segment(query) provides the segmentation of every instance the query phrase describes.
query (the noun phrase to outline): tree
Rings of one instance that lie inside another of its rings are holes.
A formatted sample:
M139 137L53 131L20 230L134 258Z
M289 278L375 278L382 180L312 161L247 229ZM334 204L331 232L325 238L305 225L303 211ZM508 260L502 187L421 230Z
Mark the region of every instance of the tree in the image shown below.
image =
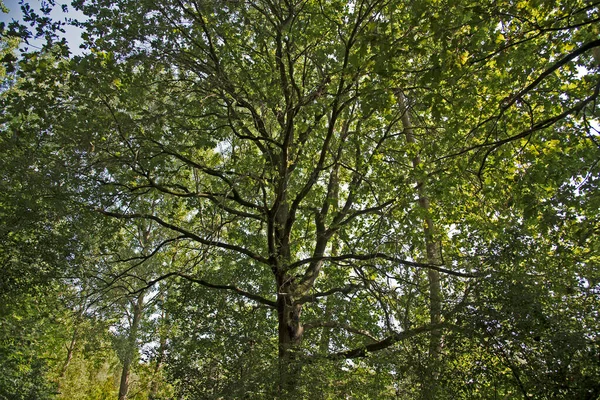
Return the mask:
M155 248L159 248L165 243L160 243L160 229L152 222L138 221L132 226L124 227L125 240L129 242L129 246L114 255L110 261L113 267L106 271L100 271L97 277L101 282L99 286L103 292L103 300L111 299L113 303L119 304L121 321L114 325L116 347L122 363L122 368L119 389L119 400L127 400L130 389L130 377L133 367L139 360L141 346L155 339L164 346L165 332L160 332L156 335L148 329L144 329L144 325L148 325L150 315L165 311L156 307L159 299L164 296L165 287L161 288L153 283L147 284L160 273L163 268L160 264L166 265L168 260L161 261L159 256L155 255ZM154 378L152 391L157 392L160 384L158 377Z
M177 260L167 271L144 277L147 288L171 277L203 288L186 311L209 313L218 304L226 304L236 320L220 315L215 319L237 335L223 334L232 346L249 352L237 356L215 339L216 325L196 340L218 350L220 366L201 364L199 371L217 375L256 355L272 354L257 328L277 337L277 362L263 364L269 378L262 396L301 396L327 364L355 360L345 367L357 371L385 371L390 387L380 388L379 397L393 396L417 381L422 399L466 394L440 390L453 387L451 371L466 371L474 362L471 350L493 339L497 344L485 353L491 365L504 365L512 372L495 391L508 396L514 388L527 398L539 392L541 376L515 363L519 347L529 349L532 362L544 363L541 351L562 358L555 350L560 340L538 348L523 336L540 328L527 317L534 311L546 315L564 298L554 296L545 308L512 301L537 284L534 275L546 276L552 289L532 292L537 302L563 285L574 291L565 298L580 312L587 299L597 305L597 242L590 233L597 231L597 127L598 67L591 53L600 47L597 37L598 5L578 1L522 3L509 2L365 1L137 2L76 2L89 18L83 25L88 53L42 67L33 56L22 63L22 91L8 103L28 106L8 108L11 118L32 110L45 118L7 121L4 129L46 132L72 170L69 198L100 215L159 226L160 238L150 254L158 256L178 247ZM573 326L579 355L592 350L597 340L593 323ZM570 390L558 386L554 394L595 393L593 385ZM485 383L468 394L484 398L492 389ZM199 395L219 397L226 388L216 386ZM551 367L547 367L552 381L566 380ZM585 378L597 375L595 367L578 371ZM377 351L380 362L358 360ZM553 274L555 266L566 264L567 274ZM240 380L259 379L255 374L240 373ZM388 359L408 360L408 370ZM40 100L39 93L49 86L52 94ZM549 254L559 256L559 264L548 263ZM585 220L583 231L571 226ZM212 299L205 290L221 291ZM180 341L182 347L198 344Z

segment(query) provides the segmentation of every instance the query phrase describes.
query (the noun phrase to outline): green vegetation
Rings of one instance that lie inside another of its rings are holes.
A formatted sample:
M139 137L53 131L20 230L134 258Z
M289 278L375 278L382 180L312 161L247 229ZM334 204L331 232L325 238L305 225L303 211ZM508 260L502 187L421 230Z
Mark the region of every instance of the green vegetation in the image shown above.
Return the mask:
M536 1L368 0L138 1L78 0L71 5L88 17L76 24L84 30L81 53L72 54L61 32L65 24L48 18L53 1L38 10L23 5L25 25L13 23L1 26L0 201L0 399L460 399L596 399L600 394L600 143L598 98L600 90L600 3L584 0ZM37 38L40 48L17 49Z

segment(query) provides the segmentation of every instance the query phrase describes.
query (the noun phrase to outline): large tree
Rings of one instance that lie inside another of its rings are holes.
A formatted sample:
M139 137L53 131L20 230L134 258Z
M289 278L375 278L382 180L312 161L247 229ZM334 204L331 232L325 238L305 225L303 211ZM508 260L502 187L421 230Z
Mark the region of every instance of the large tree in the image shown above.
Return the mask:
M537 311L546 316L555 304L568 301L570 313L598 302L596 269L599 246L592 233L598 230L597 160L598 62L592 56L600 47L597 37L598 5L582 1L547 2L331 1L191 1L153 2L76 1L89 19L83 23L86 54L65 60L63 50L52 64L32 55L22 65L22 80L9 96L4 132L32 131L61 147L60 156L70 164L69 200L105 216L129 222L144 221L158 228L151 256L176 248L177 259L161 274L135 275L144 282L131 291L136 293L170 277L222 292L222 298L197 298L197 312L236 298L244 300L230 312L260 316L260 326L277 339L276 386L280 395L299 393L303 377L326 360L357 359L378 351L414 367L407 376L403 365L385 362L391 387L380 388L379 397L404 390L412 379L420 385L421 398L444 398L440 386L452 387L449 372L470 364L470 349L493 339L498 343L487 354L513 373L498 389L505 395L516 389L526 397L536 394L538 377L525 378L511 333L541 329L528 304L510 300L524 291L539 300L551 293L553 300ZM582 334L577 349L592 349L597 337ZM248 343L251 323L239 322L244 338L231 343ZM572 332L591 332L594 322L573 326ZM578 372L588 377L598 373L597 366ZM557 286L569 288L564 298L556 295ZM410 351L393 353L402 341ZM583 389L586 394L598 389L592 385ZM523 289L545 284L545 290ZM214 331L199 339L214 338Z

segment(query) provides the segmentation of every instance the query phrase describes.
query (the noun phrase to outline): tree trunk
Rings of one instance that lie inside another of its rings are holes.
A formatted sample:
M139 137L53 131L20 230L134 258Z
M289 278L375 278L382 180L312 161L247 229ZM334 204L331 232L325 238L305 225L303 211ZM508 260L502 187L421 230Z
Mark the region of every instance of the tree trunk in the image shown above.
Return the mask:
M278 276L278 293L277 298L278 320L279 368L280 377L279 388L280 396L285 396L292 392L296 387L300 372L300 366L299 366L296 353L301 342L303 333L303 328L300 322L300 316L302 305L294 304L292 295L293 287L292 277L286 273Z
M437 398L439 375L439 368L441 359L442 341L442 331L439 329L431 331L430 335L428 367L428 375L431 380L424 385L422 395L423 399L428 400L432 400ZM430 310L430 320L431 324L441 324L441 315L442 297L439 272L430 268L428 271ZM439 244L434 237L434 225L431 217L426 217L425 222L425 227L427 262L430 264L440 264L440 249ZM429 202L427 197L420 197L419 201L422 207L427 211L429 210Z
M61 370L57 384L57 392L61 394L61 390L62 380L65 378L68 367L72 359L74 351L77 341L78 327L76 326L73 333L71 340L67 348L67 354Z
M67 347L67 353L65 361L61 369L60 378L64 378L66 375L67 370L73 356L73 354L77 340L77 334L78 332L77 327L75 327L71 340L68 346Z
M322 329L322 331L319 343L319 352L322 354L328 354L329 350L331 338L331 328L324 326ZM332 314L333 314L332 310L333 306L333 296L328 296L325 303L324 320L327 321L331 320Z
M428 354L427 377L429 378L429 382L424 382L421 395L424 400L435 399L438 390L439 370L439 365L441 358L442 336L441 329L431 330ZM425 192L425 182L417 182L418 200L419 206L426 212L424 232L426 245L426 259L427 263L436 265L440 263L440 253L441 249L438 242L435 237L435 226L433 220L429 215L430 201ZM429 306L430 320L431 324L441 324L442 296L439 272L430 268L427 273L429 286ZM403 127L407 142L412 144L416 143L414 136L413 128L409 110L406 100L403 94L398 91L398 97L401 109L404 110L402 118ZM413 167L416 168L421 164L421 158L417 155L412 160Z
M159 335L159 343L158 354L154 368L152 380L150 388L149 400L153 400L157 399L159 387L161 380L161 371L164 359L165 358L166 344L167 337L164 329L161 329ZM167 323L167 314L163 307L161 314L161 325L164 327Z
M294 390L298 380L299 370L297 366L295 352L302 339L303 328L300 323L300 314L302 306L294 303L295 279L287 270L290 260L290 233L288 229L289 219L289 205L287 201L287 159L286 155L270 153L270 158L280 174L276 190L277 196L269 216L268 236L271 265L277 287L278 342L279 382L278 389L280 397L285 397Z
M320 354L328 354L331 337L331 329L328 327L323 327L320 340L319 346ZM339 190L338 171L336 167L333 172L335 182L333 190L329 198L332 200L332 211L337 213L339 198ZM326 300L324 316L324 321L330 321L333 313L332 307L333 309L334 298L331 296L327 296ZM338 240L333 240L331 246L331 256L334 257L340 254L340 244Z
M129 382L131 366L135 358L137 351L136 344L137 338L137 334L142 315L144 302L144 292L142 291L138 296L136 302L133 306L133 317L127 339L125 352L119 390L119 400L126 400L129 388Z
M73 333L71 339L67 348L67 354L64 362L62 366L57 384L57 390L60 394L62 380L65 378L68 368L72 360L78 340L80 325L82 323L85 310L85 301L83 298L78 306L78 310L74 320Z

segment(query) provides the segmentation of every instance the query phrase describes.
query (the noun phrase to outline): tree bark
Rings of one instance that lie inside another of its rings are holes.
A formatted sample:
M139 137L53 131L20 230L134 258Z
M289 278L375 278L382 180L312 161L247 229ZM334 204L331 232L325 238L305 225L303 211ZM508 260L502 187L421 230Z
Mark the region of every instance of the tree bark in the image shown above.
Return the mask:
M66 375L66 373L72 359L75 347L77 340L78 329L75 326L74 331L71 340L68 346L67 347L67 353L66 358L61 369L60 378L64 378Z
M78 328L76 325L70 342L67 348L67 354L64 362L61 368L61 370L57 384L57 393L61 393L62 380L65 378L68 367L72 359L75 348L77 341L78 332Z
M138 296L133 306L133 316L126 344L125 354L124 358L119 390L119 400L127 400L127 396L129 388L129 382L131 367L137 352L136 344L137 338L137 334L143 311L144 299L144 290Z
M57 384L57 390L60 394L62 380L65 378L68 368L72 360L79 337L80 325L82 323L85 310L85 301L83 298L78 306L77 313L74 320L73 332L68 346L67 347L67 354L64 361L62 366Z
M153 400L157 399L159 387L161 380L161 371L165 356L166 347L167 335L164 328L167 324L167 319L168 317L163 305L163 308L161 314L161 319L160 323L162 329L159 330L159 343L158 354L154 368L153 375L150 388L149 400ZM163 294L160 299L164 301Z
M296 353L301 342L304 330L300 322L300 314L302 310L302 305L293 303L293 277L286 273L278 275L278 285L277 303L278 317L279 370L280 374L279 391L282 397L292 392L296 386L300 372Z
M332 178L333 186L329 197L331 200L333 213L338 211L339 195L339 188L338 169L334 168L332 172ZM319 345L319 349L322 354L328 353L331 336L331 330L329 327L323 326ZM324 320L328 322L331 318L333 313L333 297L327 295L324 316ZM340 254L340 244L338 240L333 240L331 246L331 256L334 257Z
M436 394L438 390L439 370L439 364L441 359L442 337L442 333L441 329L435 329L430 332L430 337L428 355L427 375L430 380L423 384L423 389L421 394L422 398L427 400L436 398ZM426 247L426 260L428 264L436 265L440 265L440 253L441 249L439 243L435 237L435 226L433 220L429 215L430 205L430 200L425 191L425 182L417 181L416 185L418 193L418 204L425 212L424 225L424 231ZM429 305L430 321L432 325L441 325L442 295L439 271L431 268L428 271L429 295ZM405 96L398 90L398 97L401 109L403 110L402 121L407 143L413 144L416 143L414 135L413 127L407 102ZM417 168L421 163L420 157L417 154L412 160L413 168Z

